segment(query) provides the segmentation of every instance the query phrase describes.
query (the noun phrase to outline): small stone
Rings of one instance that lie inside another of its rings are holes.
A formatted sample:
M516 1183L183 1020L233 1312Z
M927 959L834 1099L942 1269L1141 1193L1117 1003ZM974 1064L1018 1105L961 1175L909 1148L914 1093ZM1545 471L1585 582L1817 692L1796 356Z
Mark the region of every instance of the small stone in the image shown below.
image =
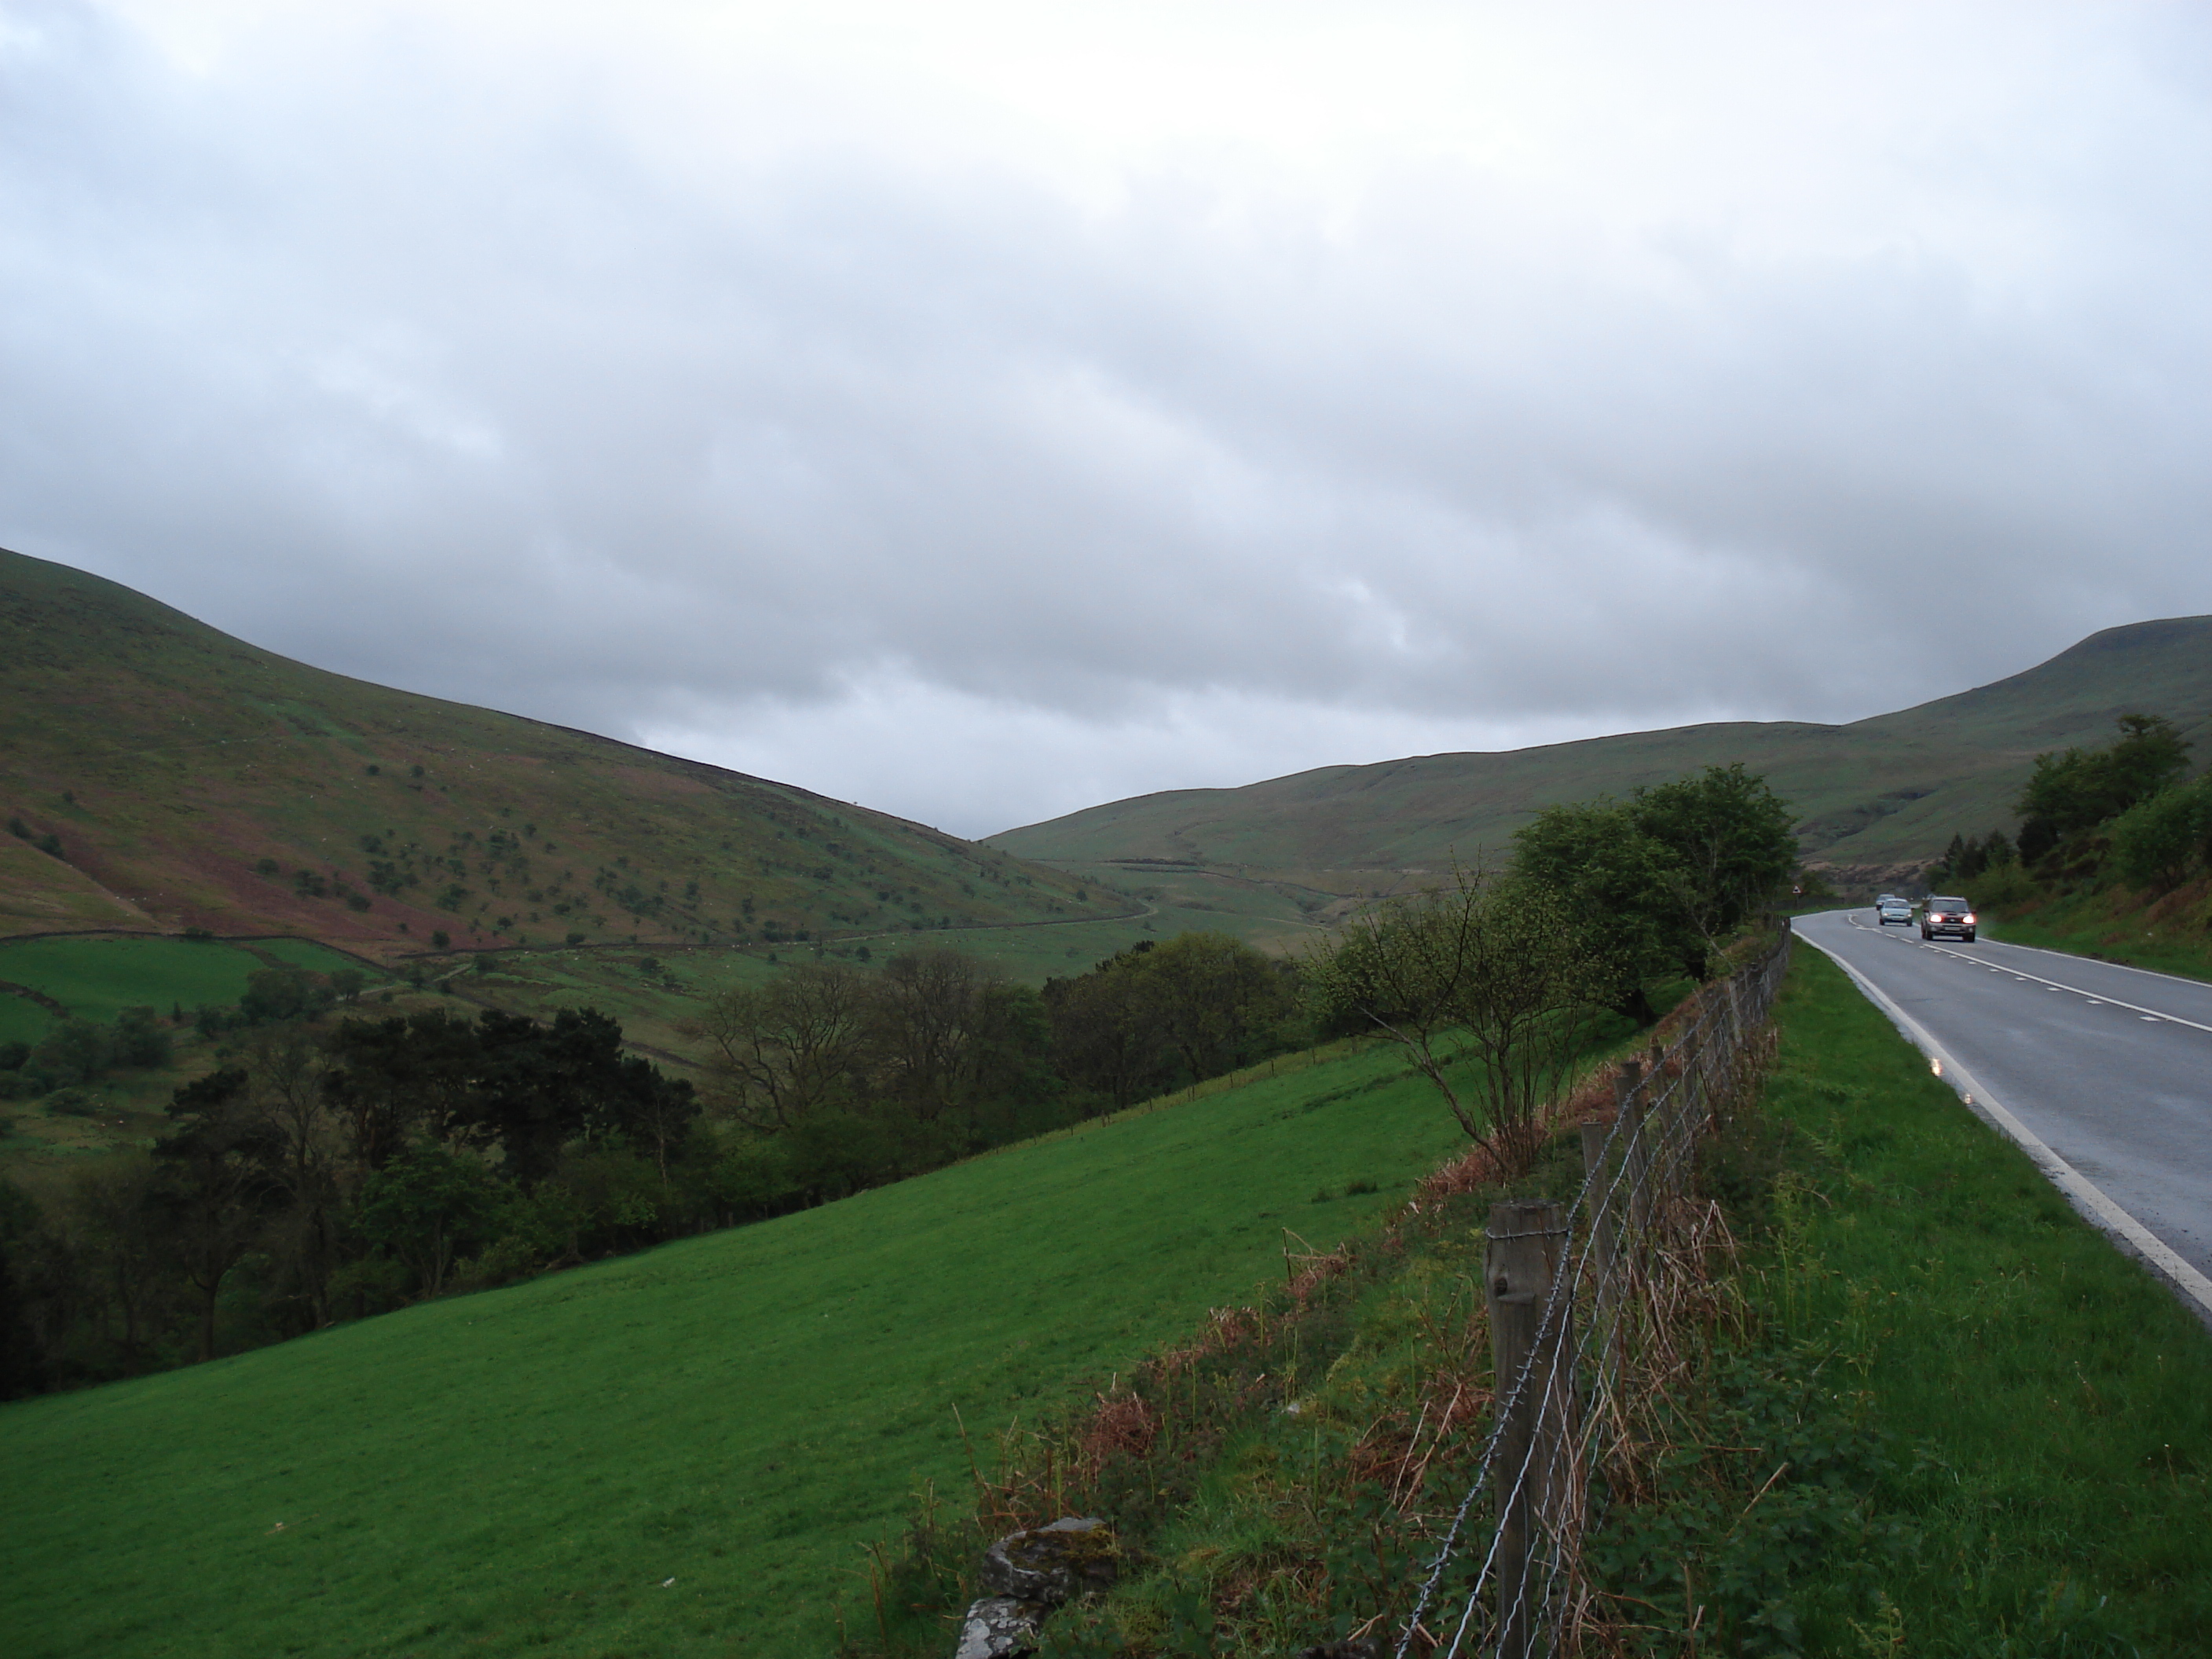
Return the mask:
M1118 1574L1118 1548L1110 1529L1098 1518L1064 1517L1047 1526L1007 1535L991 1546L982 1559L980 1577L984 1586L1000 1595L1054 1606L1088 1590L1110 1588Z
M954 1659L1024 1659L1037 1651L1039 1642L1038 1630L1045 1608L1012 1597L996 1596L980 1599L971 1604L964 1620Z

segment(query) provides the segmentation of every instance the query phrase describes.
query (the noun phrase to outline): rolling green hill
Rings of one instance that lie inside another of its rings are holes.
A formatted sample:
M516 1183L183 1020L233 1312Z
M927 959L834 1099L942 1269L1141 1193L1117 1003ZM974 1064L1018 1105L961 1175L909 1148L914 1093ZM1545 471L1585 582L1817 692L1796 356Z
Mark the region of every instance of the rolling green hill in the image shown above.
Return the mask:
M1419 872L1504 848L1513 831L1544 806L1662 781L1707 765L1744 762L1796 806L1807 858L1854 879L1883 880L1936 858L1954 833L2012 824L2010 803L2039 751L2109 739L2116 716L2133 709L2168 714L2197 743L2200 760L2212 751L2212 617L2146 622L2099 632L2040 665L1993 684L1844 726L1793 722L1711 724L1501 752L1430 755L1371 765L1325 768L1237 788L1174 791L1110 803L988 838L1003 850L1073 870L1152 878L1184 891L1228 879L1317 895L1372 893Z
M15 833L0 833L0 936L94 930L299 934L379 958L428 948L440 932L461 946L582 942L708 943L1102 917L1127 912L1127 902L999 851L799 789L533 720L391 690L318 670L258 649L118 585L47 562L0 550L0 817Z
M501 1290L435 1302L186 1370L0 1407L0 1624L11 1659L261 1655L822 1655L834 1638L833 1601L865 1609L862 1545L896 1536L926 1482L958 1498L968 1478L956 1407L987 1462L998 1431L1073 1399L1284 1271L1283 1249L1327 1249L1374 1218L1455 1144L1449 1119L1392 1054L1367 1050L1022 1146L824 1207Z

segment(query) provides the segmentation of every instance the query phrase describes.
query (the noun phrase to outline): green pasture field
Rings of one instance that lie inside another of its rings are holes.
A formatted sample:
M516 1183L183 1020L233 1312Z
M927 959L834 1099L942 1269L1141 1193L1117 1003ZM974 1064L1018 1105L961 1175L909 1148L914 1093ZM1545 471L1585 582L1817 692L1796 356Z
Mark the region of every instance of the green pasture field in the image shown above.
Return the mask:
M1832 1377L1863 1419L1890 1436L1895 1465L1877 1499L1885 1518L1905 1525L1908 1547L1885 1560L1880 1583L1893 1609L1894 1651L1928 1656L2208 1653L2212 1638L2212 1336L2158 1280L2078 1217L2016 1148L1977 1119L1827 958L1801 949L1779 1003L1780 1060L1767 1088L1767 1113L1795 1129L1806 1155L1799 1200L1784 1205L1765 1279L1778 1313L1796 1337L1832 1349Z
M547 1019L564 1008L594 1007L620 1020L627 1041L643 1047L657 1059L694 1052L696 1046L679 1029L707 998L729 984L764 982L779 974L788 963L769 963L763 953L727 947L640 946L617 951L504 951L493 959L492 971L480 974L467 965L450 981L464 1000ZM433 969L442 977L453 968L441 963Z
M1000 1430L1064 1406L1283 1270L1283 1249L1328 1248L1366 1224L1456 1144L1449 1120L1392 1054L1371 1049L1024 1145L827 1207L491 1292L441 1301L185 1371L0 1407L0 1622L15 1659L100 1655L822 1655L834 1642L836 1602L857 1605L864 1544L896 1535L926 1484L958 1498L969 1468L955 1408L985 1457Z
M238 948L314 972L327 973L347 968L364 972L373 979L380 979L384 971L362 960L307 939L290 938L255 939L241 941Z
M1284 918L1291 906L1273 907L1249 902L1243 894L1232 894L1218 907L1161 902L1150 915L1119 920L1007 927L935 930L864 939L874 961L886 960L904 950L936 945L960 950L981 958L1015 981L1033 985L1085 972L1102 961L1143 940L1163 941L1185 932L1224 932L1265 951L1295 949L1313 929ZM851 949L842 943L832 948L842 955Z
M36 939L0 942L0 977L38 990L64 1004L77 1018L106 1023L127 1006L152 1005L166 1014L173 1005L232 1004L246 991L248 976L266 965L246 951L218 941L164 938L92 937Z

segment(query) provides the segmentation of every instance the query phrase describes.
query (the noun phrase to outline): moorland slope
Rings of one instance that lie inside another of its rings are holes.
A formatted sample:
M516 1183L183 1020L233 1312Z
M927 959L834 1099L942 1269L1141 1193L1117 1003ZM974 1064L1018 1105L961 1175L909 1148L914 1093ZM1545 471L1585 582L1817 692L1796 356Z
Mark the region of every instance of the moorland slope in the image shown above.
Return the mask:
M988 838L1006 852L1076 870L1146 873L1169 883L1194 872L1295 884L1322 893L1371 890L1410 870L1433 869L1499 848L1542 806L1658 783L1704 766L1741 762L1765 778L1801 814L1800 840L1809 862L1877 880L1938 857L1952 835L2013 824L2012 801L2039 751L2109 740L2118 715L2136 709L2172 717L2205 753L2212 740L2212 616L2147 622L2101 631L2038 666L1987 686L1844 726L1777 721L1709 724L1498 752L1431 755L1370 765L1328 767L1235 788L1172 791L1113 802Z
M1127 911L1127 902L1002 852L797 788L510 714L444 702L330 673L258 649L122 586L54 563L0 550L0 936L94 929L300 934L380 958L424 948L441 932L458 945L620 942L707 944L1103 916Z

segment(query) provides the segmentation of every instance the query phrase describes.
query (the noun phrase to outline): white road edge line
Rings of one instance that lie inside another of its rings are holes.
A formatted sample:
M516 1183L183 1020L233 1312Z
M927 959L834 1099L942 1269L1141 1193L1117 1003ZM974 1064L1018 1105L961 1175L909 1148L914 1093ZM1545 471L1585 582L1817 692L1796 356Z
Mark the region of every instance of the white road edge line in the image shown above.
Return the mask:
M1836 963L1876 1006L1929 1058L1941 1063L1943 1078L1978 1114L2011 1139L2088 1219L2118 1238L2196 1304L2199 1318L2212 1323L2212 1280L2187 1262L2045 1144L1999 1103L1929 1033L1854 966L1832 950L1802 933L1797 936Z
M2002 971L2012 972L2017 979L2044 985L2049 988L2071 992L2112 1006L2119 1006L2159 1020L2179 1024L2212 1034L2212 1026L2168 1013L2085 990L2078 987L2048 980L2037 975L2008 969ZM1988 965L1982 959L1926 941L1921 941L1919 947L1977 965ZM1900 941L1909 945L1914 943L1908 939ZM1863 925L1853 923L1863 932ZM2035 947L2008 947L2024 949Z

